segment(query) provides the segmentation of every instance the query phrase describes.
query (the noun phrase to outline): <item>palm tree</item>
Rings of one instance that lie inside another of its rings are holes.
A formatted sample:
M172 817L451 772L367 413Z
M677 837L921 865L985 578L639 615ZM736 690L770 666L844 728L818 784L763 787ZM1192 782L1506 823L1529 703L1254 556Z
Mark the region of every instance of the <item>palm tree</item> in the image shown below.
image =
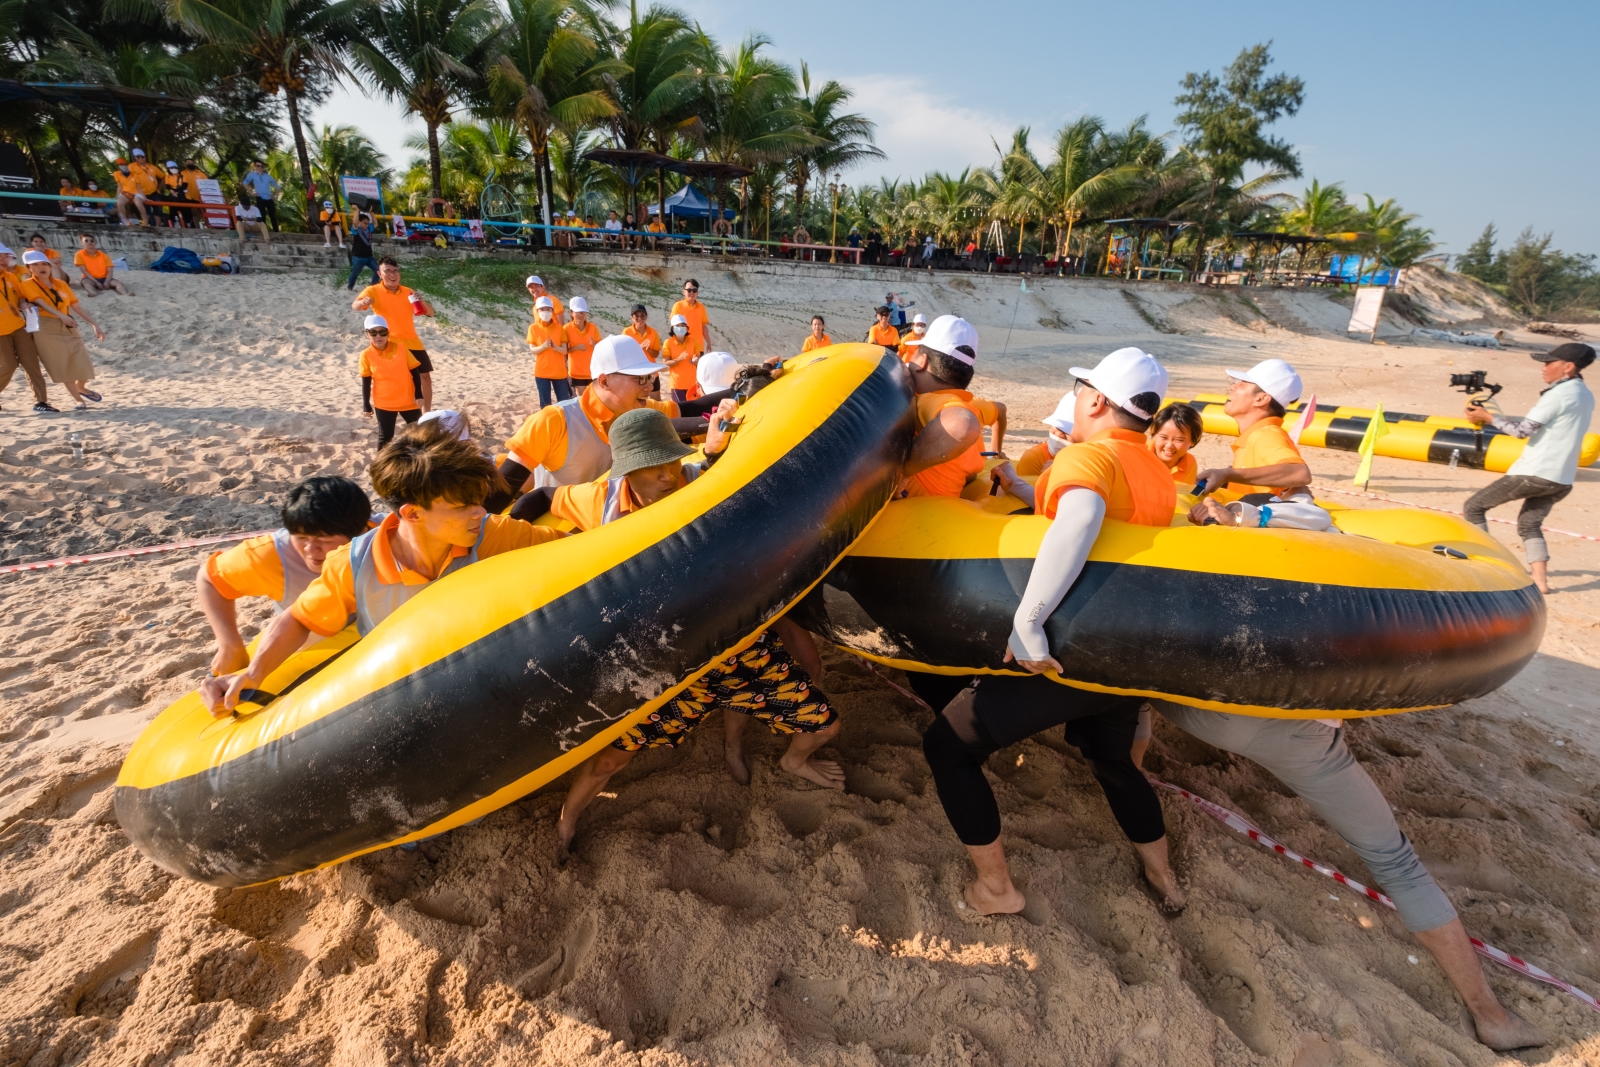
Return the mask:
M807 63L801 62L802 97L794 104L802 114L801 125L817 139L817 143L794 153L791 169L797 203L803 204L808 183L813 173L824 175L844 169L864 160L887 158L872 142L876 124L859 113L840 114L840 108L853 97L853 92L835 80L826 81L813 95Z
M965 169L959 175L951 176L938 172L929 173L922 184L915 205L916 216L931 228L940 244L952 243L974 221L976 198L970 171Z
M1433 230L1412 226L1419 216L1404 212L1392 197L1379 204L1370 194L1364 194L1365 207L1357 212L1354 220L1359 233L1355 244L1363 257L1358 265L1357 280L1361 275L1367 255L1372 257L1376 267L1411 265L1438 246L1432 240Z
M791 68L761 53L771 42L762 35L750 35L735 49L715 55L715 63L705 80L702 119L705 130L705 152L710 160L748 166L790 159L794 153L819 145L819 138L805 127L805 114L794 104L798 84ZM715 206L720 212L720 191Z
M341 57L355 33L355 19L368 0L165 0L168 17L204 44L203 48L214 62L228 64L242 75L255 79L263 90L273 94L283 91L304 187L309 190L313 179L300 112L301 101L317 94L349 72Z
M1130 152L1106 145L1107 136L1101 119L1086 116L1066 125L1056 135L1050 158L1034 183L1038 188L1037 200L1044 220L1056 227L1056 259L1071 255L1070 235L1077 220L1103 207L1112 205L1119 196L1137 187L1145 171L1139 160L1153 155L1150 142L1141 142ZM1123 159L1105 166L1105 160Z
M477 87L499 41L499 15L491 0L392 0L367 11L365 39L354 44L352 52L357 63L372 75L382 93L390 99L403 101L406 113L419 115L425 125L432 198L441 199L439 127L450 122L454 108Z
M629 24L619 30L612 43L623 68L604 77L616 108L607 123L616 145L634 151L648 145L661 154L679 134L698 135L700 125L698 111L703 72L709 65L702 38L679 12L654 5L641 18L636 0L630 0ZM638 213L637 188L629 187L629 209ZM658 174L658 199L665 200L664 179Z
M341 204L338 181L341 175L375 176L383 183L388 176L386 168L387 160L370 139L355 127L347 125L334 127L324 123L320 132L313 132L309 139L308 146L314 178L328 188L336 205Z
M558 127L569 131L608 119L618 110L603 80L623 72L625 65L602 52L593 21L571 0L508 0L509 15L502 41L502 50L487 76L498 115L514 121L527 137L536 167L542 214L547 223L552 221L548 154L551 135Z

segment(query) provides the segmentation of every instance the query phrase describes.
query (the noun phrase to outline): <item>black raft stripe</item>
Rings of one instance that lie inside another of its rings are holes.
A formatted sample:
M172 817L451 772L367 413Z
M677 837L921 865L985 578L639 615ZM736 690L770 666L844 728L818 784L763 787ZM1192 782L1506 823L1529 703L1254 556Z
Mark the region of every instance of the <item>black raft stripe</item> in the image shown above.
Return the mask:
M148 789L117 788L117 818L140 849L166 869L216 885L245 885L291 874L406 836L512 783L615 725L649 698L712 661L821 576L861 533L890 497L913 432L908 381L897 357L889 356L813 433L721 504L651 546L509 625L292 733L203 773Z
M1545 624L1544 603L1531 586L1515 591L1449 592L1367 588L1091 562L1047 623L1051 649L1068 679L1119 688L1149 690L1196 699L1273 708L1378 711L1457 703L1493 691L1520 671L1537 649ZM896 660L937 667L1016 670L1001 662L1014 613L1031 571L1032 559L934 560L849 556L792 612L796 621L847 647Z

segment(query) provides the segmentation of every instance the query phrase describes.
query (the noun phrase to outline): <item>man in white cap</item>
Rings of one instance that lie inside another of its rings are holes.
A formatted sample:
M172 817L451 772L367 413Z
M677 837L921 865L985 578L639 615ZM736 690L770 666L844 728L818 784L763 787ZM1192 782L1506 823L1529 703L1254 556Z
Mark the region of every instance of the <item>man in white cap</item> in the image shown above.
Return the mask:
M548 292L541 278L536 275L530 275L526 281L526 287L536 306L539 298L549 298L553 311L554 323L563 324L567 321L567 313L561 300Z
M909 460L903 470L905 496L957 496L984 468L981 437L984 420L977 401L966 388L974 374L978 342L977 329L960 317L948 315L938 317L905 364L917 396L915 412L918 430Z
M1105 518L1141 525L1168 527L1177 501L1170 473L1146 447L1144 434L1167 388L1167 372L1153 357L1133 347L1109 354L1095 369L1071 368L1077 379L1070 447L1061 452L1033 489L1019 482L1020 495L1032 499L1037 513L1051 519L1020 602L1004 658L1028 670L1029 676L985 676L948 703L924 736L924 749L946 814L977 868L978 876L965 890L965 903L980 914L1020 912L1027 902L1011 881L1001 840L999 810L983 771L985 760L997 750L1048 728L1065 725L1065 738L1083 751L1119 823L1142 857L1145 877L1161 907L1170 914L1182 909L1184 898L1169 865L1164 824L1158 799L1130 755L1142 699L1075 689L1038 675L1061 671L1045 625L1082 570Z
M33 409L36 413L59 413L49 402L47 388L33 335L25 329L24 310L29 305L22 295L21 282L13 267L13 251L0 243L0 393L9 384L18 366L23 368L35 397Z
M565 325L566 352L568 367L568 383L573 395L580 393L592 382L591 360L595 346L601 339L601 333L597 325L588 319L589 310L585 297L573 297L570 304L572 321Z
M903 363L907 361L915 348L921 345L928 329L927 319L923 314L919 313L913 317L910 331L902 336L897 352Z
M1197 477L1205 495L1226 488L1237 498L1257 494L1276 495L1285 500L1310 484L1311 474L1297 447L1282 426L1287 407L1301 397L1303 381L1293 367L1281 359L1268 359L1245 371L1229 369L1227 374L1232 380L1223 411L1235 419L1240 432L1231 447L1234 453L1231 467L1203 470Z

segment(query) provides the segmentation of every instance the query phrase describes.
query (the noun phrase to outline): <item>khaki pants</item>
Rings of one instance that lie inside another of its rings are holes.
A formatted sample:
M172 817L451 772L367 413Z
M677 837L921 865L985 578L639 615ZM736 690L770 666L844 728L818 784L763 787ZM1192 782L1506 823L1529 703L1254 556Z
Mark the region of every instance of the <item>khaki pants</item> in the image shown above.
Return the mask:
M43 403L48 401L47 387L42 373L40 361L32 335L20 328L9 334L0 335L0 393L8 386L19 364L23 369L32 388L36 402Z

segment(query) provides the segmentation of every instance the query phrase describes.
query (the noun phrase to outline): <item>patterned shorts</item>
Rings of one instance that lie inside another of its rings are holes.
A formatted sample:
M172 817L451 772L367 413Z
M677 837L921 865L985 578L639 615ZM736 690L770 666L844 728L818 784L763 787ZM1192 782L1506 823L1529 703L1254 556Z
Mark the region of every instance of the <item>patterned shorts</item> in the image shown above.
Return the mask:
M762 720L775 733L810 733L826 729L839 717L822 692L814 688L808 675L792 658L777 636L764 631L751 647L716 665L656 712L624 733L612 746L629 752L654 747L678 747L703 718L718 707Z

